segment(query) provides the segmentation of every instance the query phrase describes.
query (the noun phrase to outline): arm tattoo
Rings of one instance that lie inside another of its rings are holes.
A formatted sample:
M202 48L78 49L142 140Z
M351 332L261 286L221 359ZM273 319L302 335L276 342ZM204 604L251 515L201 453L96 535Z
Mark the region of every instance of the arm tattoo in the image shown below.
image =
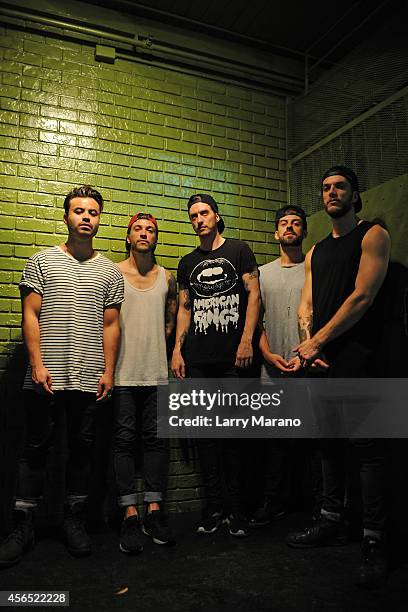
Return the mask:
M302 342L312 337L312 332L313 318L312 314L309 316L298 317L298 330L299 334L300 342Z
M180 343L180 350L181 348L182 347L187 336L187 331L183 331L181 335L180 336L179 345Z
M258 269L255 269L250 272L246 273L242 278L245 290L249 293L250 289L248 282L251 279L258 278Z
M173 275L171 275L168 280L168 291L166 300L165 311L165 328L166 336L169 336L172 332L175 324L177 307L176 294L176 283L175 279Z
M190 295L188 289L184 288L185 294L185 302L184 300L183 307L187 310L191 310L191 306Z

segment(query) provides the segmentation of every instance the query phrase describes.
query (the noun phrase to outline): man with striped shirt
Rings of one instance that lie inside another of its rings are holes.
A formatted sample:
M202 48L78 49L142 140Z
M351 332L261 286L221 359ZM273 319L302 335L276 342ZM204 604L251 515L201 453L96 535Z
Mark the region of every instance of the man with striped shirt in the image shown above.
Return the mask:
M20 287L22 299L22 331L29 358L29 364L24 384L24 395L27 424L25 447L20 461L15 510L16 526L0 548L0 567L16 564L34 542L32 515L42 495L46 462L55 427L65 412L69 453L66 469L66 498L63 530L68 551L75 556L84 556L91 552L90 541L83 524L83 514L88 492L91 453L94 439L95 417L99 405L110 396L113 388L114 372L120 339L119 310L124 297L123 278L116 265L93 249L93 238L98 231L103 203L101 193L86 185L73 189L66 197L64 203L64 221L68 229L68 238L65 244L41 251L30 258L23 272Z

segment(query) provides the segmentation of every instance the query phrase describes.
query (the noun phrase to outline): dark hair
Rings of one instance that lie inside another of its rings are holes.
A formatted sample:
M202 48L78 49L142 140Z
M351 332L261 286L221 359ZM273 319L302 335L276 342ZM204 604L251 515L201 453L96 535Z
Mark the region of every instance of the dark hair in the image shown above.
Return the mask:
M323 181L327 178L331 176L337 175L342 176L349 182L353 190L353 191L357 192L358 197L357 201L353 204L355 213L360 212L362 207L362 202L361 197L359 193L359 184L357 176L354 171L350 168L346 166L342 165L335 165L325 171L321 180L321 191L323 188Z
M282 207L276 211L275 220L275 229L278 229L279 220L283 217L289 214L293 214L299 216L302 220L303 226L303 230L307 232L307 219L306 214L302 207L295 205L289 204Z
M100 208L101 213L103 209L103 198L101 194L95 189L89 185L82 185L72 189L65 198L64 203L64 210L67 215L69 213L70 203L72 199L79 197L84 198L88 197L94 199L98 203Z
M219 220L217 223L218 232L221 234L225 228L225 224L223 219L219 213L218 205L212 196L205 194L195 194L188 199L187 205L188 213L193 204L202 202L209 205L212 210L219 216Z

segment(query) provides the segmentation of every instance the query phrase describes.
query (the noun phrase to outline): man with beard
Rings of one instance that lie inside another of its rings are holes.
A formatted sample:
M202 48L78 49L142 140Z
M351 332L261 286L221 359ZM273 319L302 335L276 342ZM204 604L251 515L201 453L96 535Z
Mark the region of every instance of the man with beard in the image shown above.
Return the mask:
M175 346L172 359L172 371L177 378L236 378L242 370L251 366L253 355L253 338L258 320L260 303L258 273L255 257L246 243L240 240L223 238L224 221L219 214L217 202L208 194L197 194L190 198L187 205L191 223L200 241L200 246L180 260L178 269L179 297ZM244 454L239 440L200 439L197 443L202 475L208 503L197 529L198 534L212 534L219 528L224 510L229 526L229 534L236 536L246 536L249 532L249 526L243 512L240 497L240 478L243 468ZM222 482L224 475L227 493L225 508Z
M356 215L362 208L358 180L353 170L344 166L334 166L324 173L321 184L322 196L325 210L332 220L332 232L308 252L305 262L305 283L298 312L301 343L295 349L303 366L319 363L329 365L328 376L335 378L356 378L373 376L372 367L375 333L381 319L377 295L386 276L390 251L390 240L388 232L378 224L358 219ZM386 579L386 564L384 546L385 514L384 501L384 453L382 440L352 439L352 445L359 461L364 533L362 548L362 562L356 574L356 585L368 588L378 586ZM323 501L320 519L313 526L289 535L287 541L290 546L300 548L345 544L347 539L346 525L343 517L345 462L345 440L322 440Z
M170 337L174 328L176 309L176 284L174 276L162 266L157 265L154 253L158 241L158 222L151 214L138 212L129 220L125 245L129 256L117 265L124 276L125 290L125 301L121 311L121 344L115 376L114 408L115 414L114 463L118 495L118 504L125 512L120 534L120 550L125 553L137 553L143 549L142 531L158 545L174 544L174 537L168 525L164 511L164 498L168 468L168 448L165 440L157 436L157 387L167 383L168 373L166 342ZM136 507L137 495L135 489L136 479L134 458L137 442L143 436L144 511L141 517Z
M307 234L307 221L305 212L301 207L289 204L278 210L275 217L275 239L279 241L281 257L260 267L260 284L264 321L260 341L260 347L264 361L262 365L261 376L262 382L267 384L270 379L281 377L297 377L303 374L299 358L293 354L293 346L299 341L297 313L304 281L304 255L302 249L302 243ZM264 499L262 505L256 510L251 520L251 526L262 526L285 515L289 494L289 456L292 449L292 441L283 439L269 439L265 441Z

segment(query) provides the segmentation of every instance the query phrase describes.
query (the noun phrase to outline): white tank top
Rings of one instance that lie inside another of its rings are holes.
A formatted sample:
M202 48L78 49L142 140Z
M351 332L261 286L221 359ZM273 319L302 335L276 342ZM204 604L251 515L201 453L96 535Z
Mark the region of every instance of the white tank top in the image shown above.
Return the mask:
M115 373L115 386L154 386L160 384L166 384L168 377L168 369L166 351L165 326L165 308L168 286L164 267L159 266L157 277L153 286L146 289L138 289L134 286L124 277L125 299L120 311L121 333L121 345Z

